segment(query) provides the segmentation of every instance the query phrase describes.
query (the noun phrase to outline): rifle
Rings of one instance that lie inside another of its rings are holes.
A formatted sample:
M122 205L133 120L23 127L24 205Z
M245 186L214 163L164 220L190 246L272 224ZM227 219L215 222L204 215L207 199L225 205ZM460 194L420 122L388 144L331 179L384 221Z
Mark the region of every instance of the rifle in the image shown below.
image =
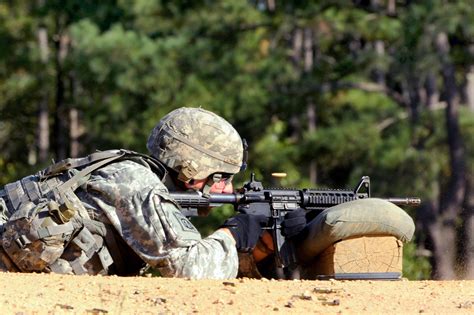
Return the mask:
M281 234L281 227L285 214L296 209L303 208L309 212L313 212L313 216L327 208L333 206L354 200L370 198L370 180L369 176L363 176L354 190L332 189L298 189L276 188L264 188L261 182L255 180L255 174L252 173L249 181L236 193L224 194L209 194L205 195L200 192L170 192L171 196L180 206L184 215L188 217L200 216L198 209L220 206L224 204L232 204L237 212L258 215L263 215L268 218L267 224L263 229L270 230L273 238L276 273L278 278L297 278L297 265L293 245L287 242ZM405 198L387 198L386 200L400 206L415 206L421 203L420 199L415 197Z

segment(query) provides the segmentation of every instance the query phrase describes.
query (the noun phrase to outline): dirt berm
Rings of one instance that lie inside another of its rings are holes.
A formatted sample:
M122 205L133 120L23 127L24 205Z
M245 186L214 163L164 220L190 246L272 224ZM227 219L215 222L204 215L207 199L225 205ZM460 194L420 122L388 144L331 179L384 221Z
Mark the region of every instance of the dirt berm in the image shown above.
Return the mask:
M2 314L158 314L162 313L243 314L292 313L351 314L357 313L372 314L474 314L474 281L409 281L405 280L393 281L341 281L327 280L323 281L234 279L226 281L210 280L196 280L138 277L67 276L63 275L0 273L1 288L0 307Z

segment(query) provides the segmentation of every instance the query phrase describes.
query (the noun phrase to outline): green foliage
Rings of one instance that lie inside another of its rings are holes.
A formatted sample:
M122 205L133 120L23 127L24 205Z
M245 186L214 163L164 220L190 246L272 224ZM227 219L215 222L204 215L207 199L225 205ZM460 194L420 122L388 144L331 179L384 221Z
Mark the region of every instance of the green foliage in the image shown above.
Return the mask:
M217 207L212 209L208 216L198 217L194 217L190 219L194 225L201 233L203 237L207 236L211 234L219 228L225 220L235 214L233 207L230 205L222 205L224 206Z
M428 258L421 256L417 255L417 248L415 242L404 244L403 251L403 276L411 280L426 280L430 279L431 273L432 268Z
M252 151L257 158L252 157L249 162L252 171L256 173L257 178L267 184L267 186L292 186L300 182L299 178L299 174L295 160L297 149L296 144L289 139L282 139L282 135L285 131L286 126L284 122L274 119L266 131L264 136L259 139ZM287 173L287 177L278 182L270 177L271 173L280 172Z

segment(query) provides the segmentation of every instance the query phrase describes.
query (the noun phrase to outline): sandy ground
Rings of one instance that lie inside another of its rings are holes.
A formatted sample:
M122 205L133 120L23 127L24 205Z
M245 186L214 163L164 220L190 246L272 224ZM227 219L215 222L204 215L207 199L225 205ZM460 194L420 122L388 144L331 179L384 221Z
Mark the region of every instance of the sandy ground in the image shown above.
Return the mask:
M0 293L0 309L3 314L158 314L162 313L247 314L286 313L341 314L413 314L417 313L438 314L474 314L474 281L374 281L341 281L269 280L237 279L225 281L213 280L197 280L138 277L66 276L60 275L0 273L1 288Z

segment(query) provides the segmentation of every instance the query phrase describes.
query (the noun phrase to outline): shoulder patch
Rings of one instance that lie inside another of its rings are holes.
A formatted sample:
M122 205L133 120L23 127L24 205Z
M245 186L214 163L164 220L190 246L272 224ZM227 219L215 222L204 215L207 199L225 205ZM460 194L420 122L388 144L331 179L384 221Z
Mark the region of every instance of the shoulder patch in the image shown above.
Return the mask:
M176 219L179 223L184 231L194 232L199 233L192 223L180 212L175 212L173 213Z

